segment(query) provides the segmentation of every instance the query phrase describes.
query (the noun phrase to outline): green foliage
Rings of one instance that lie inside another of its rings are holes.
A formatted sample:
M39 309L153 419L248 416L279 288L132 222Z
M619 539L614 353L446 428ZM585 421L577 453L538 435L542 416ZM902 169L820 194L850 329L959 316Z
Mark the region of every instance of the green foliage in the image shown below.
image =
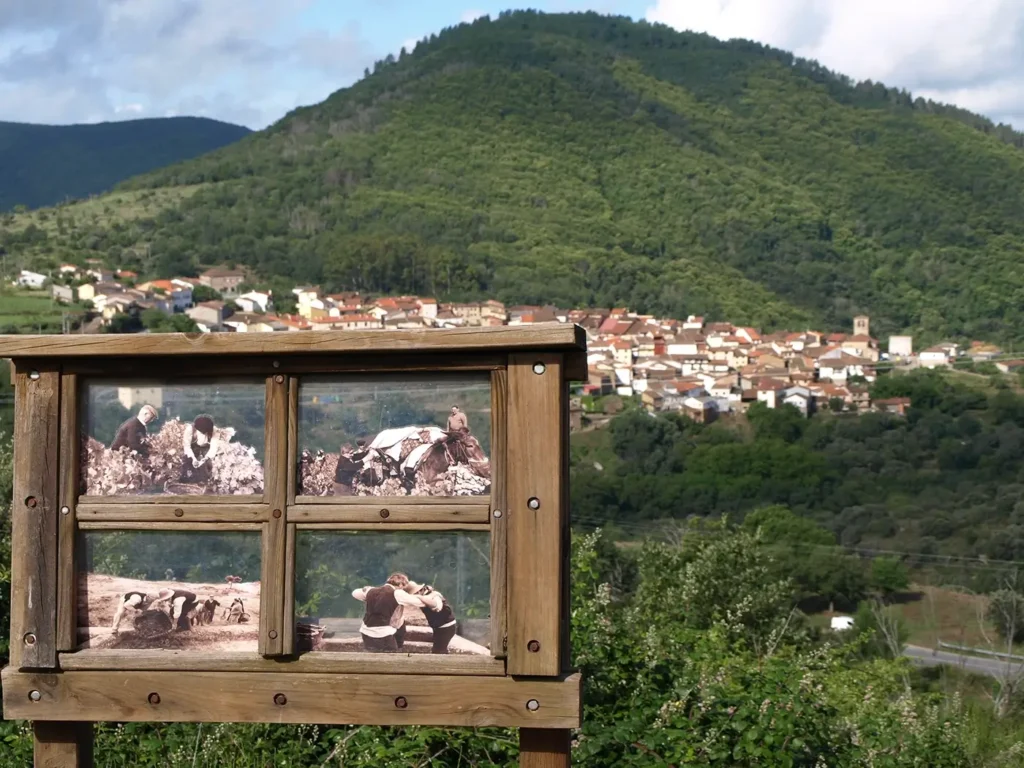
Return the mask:
M296 110L270 128L214 153L133 179L118 194L151 193L166 201L158 210L49 227L15 227L0 238L9 251L48 263L63 254L135 256L146 275L193 273L202 265L234 262L252 268L259 279L319 284L326 289L422 293L458 300L491 295L508 302L552 302L564 305L628 305L642 311L677 317L692 313L770 328L816 325L846 329L852 316L867 309L879 334L908 330L921 342L942 336L1021 338L1024 152L1020 135L956 108L939 105L875 83L857 83L785 52L742 41L727 41L595 13L556 15L520 12L448 30L317 105ZM195 193L171 199L177 188Z
M871 586L885 597L889 597L906 589L909 585L909 571L905 564L895 557L879 557L872 560L870 578Z
M0 211L25 209L57 204L70 198L83 198L106 191L127 178L172 163L198 156L236 141L251 133L246 128L203 118L182 117L115 122L92 125L55 126L0 122L0 166L5 169L0 181Z
M197 284L193 286L192 294L193 302L197 304L202 302L223 300L221 293L210 287L202 284ZM182 270L176 272L173 270L170 272L176 274Z

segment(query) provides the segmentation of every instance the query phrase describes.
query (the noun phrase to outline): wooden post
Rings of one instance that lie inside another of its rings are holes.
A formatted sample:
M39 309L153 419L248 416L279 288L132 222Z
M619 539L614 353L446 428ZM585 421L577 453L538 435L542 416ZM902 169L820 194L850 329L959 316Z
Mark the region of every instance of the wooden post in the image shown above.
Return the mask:
M93 731L91 722L80 722L37 721L33 723L34 733L34 768L93 768Z
M571 730L566 729L554 729L520 728L520 768L570 768L570 759Z

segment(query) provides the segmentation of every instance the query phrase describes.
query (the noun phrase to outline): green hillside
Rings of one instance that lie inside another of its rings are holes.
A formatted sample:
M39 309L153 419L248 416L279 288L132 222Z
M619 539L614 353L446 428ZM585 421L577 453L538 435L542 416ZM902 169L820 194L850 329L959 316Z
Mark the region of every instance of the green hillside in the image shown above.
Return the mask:
M910 331L923 341L945 337L1024 338L1024 155L1021 135L973 115L876 84L857 84L783 51L594 14L551 15L517 12L447 30L318 105L294 111L272 127L215 153L126 182L118 200L152 193L163 205L119 223L117 203L109 204L106 218L68 216L52 227L13 226L4 237L9 251L38 263L89 250L154 275L195 271L202 263L248 263L263 277L320 283L324 288L417 292L455 299L489 295L511 302L552 302L564 305L621 305L676 316L692 313L764 326L846 328L853 314L869 311L876 334Z
M10 210L19 204L32 208L56 204L69 198L81 198L107 191L125 179L169 164L193 158L236 141L251 132L246 128L204 118L183 117L139 120L96 124L61 126L0 122L0 211Z

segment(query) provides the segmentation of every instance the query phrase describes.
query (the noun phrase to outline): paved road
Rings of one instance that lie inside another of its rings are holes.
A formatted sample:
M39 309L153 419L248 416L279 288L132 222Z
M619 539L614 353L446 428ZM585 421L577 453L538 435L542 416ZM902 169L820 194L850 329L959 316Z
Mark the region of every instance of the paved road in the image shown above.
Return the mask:
M994 677L1007 674L1007 661L998 659L972 656L914 646L907 646L904 651L904 655L912 659L915 664L930 666L947 665L960 667L970 672ZM1024 665L1020 662L1012 662L1011 671L1020 674L1024 669Z

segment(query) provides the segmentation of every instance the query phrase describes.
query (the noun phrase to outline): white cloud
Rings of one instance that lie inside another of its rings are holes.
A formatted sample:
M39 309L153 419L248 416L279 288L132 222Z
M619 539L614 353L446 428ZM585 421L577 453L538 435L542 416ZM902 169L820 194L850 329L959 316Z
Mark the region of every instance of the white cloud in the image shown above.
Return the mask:
M131 104L125 104L116 106L114 110L115 114L138 114L144 111L143 105L138 103L133 103Z
M461 15L460 20L463 23L470 23L486 15L485 11L477 10L467 10Z
M676 28L704 32L723 39L747 38L791 51L859 80L869 79L912 90L916 95L951 102L1024 127L1024 96L1019 73L1024 70L1024 3L1016 0L886 0L659 0L646 11L648 20L661 22Z

